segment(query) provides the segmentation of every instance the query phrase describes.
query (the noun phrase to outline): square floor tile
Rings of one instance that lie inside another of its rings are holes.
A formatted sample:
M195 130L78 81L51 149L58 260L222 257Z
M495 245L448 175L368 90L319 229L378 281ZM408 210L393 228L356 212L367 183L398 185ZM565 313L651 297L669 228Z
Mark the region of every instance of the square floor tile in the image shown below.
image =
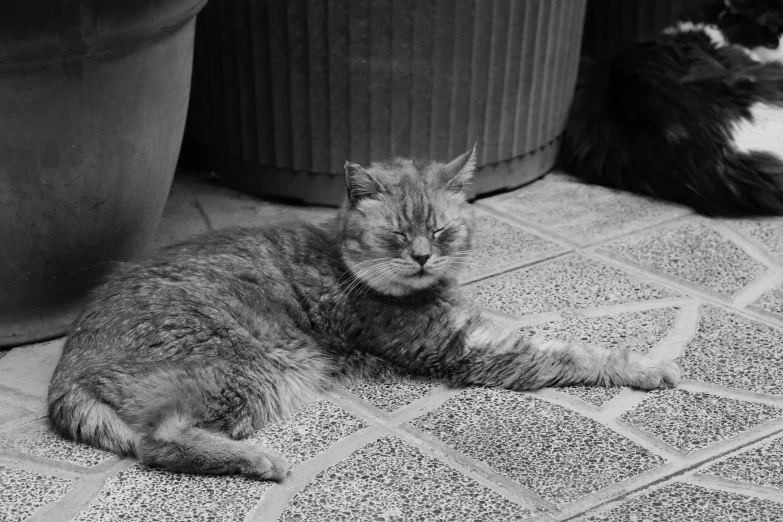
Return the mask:
M394 380L363 381L346 387L348 391L387 413L391 413L404 406L424 396L441 383L432 381L416 380L402 377Z
M324 399L318 399L305 408L295 413L291 419L271 425L255 433L247 440L252 443L259 444L275 449L285 455L293 466L305 461L324 451L330 446L357 431L368 426L365 422Z
M748 431L767 422L783 417L783 410L769 405L741 401L703 393L690 392L680 389L652 391L638 406L624 414L620 418L686 454L689 454Z
M778 219L764 220L749 220L730 220L728 223L741 231L747 237L766 248L770 253L783 261L783 220Z
M626 348L646 353L667 336L674 324L678 312L678 308L664 308L637 312L627 312L611 316L597 317L588 317L573 316L561 321L556 321L534 325L522 329L518 332L525 337L536 335L549 339L559 339L574 343L591 344L614 349ZM599 407L615 397L621 392L622 388L618 387L610 388L574 386L556 389L558 391L576 397L595 406Z
M310 484L294 496L279 521L309 520L376 520L476 521L495 520L524 520L535 513L510 501L430 456L394 437L385 437L355 451L349 458L318 474Z
M628 302L634 302L675 297L676 293L655 284L646 282L611 266L576 255L568 255L547 262L480 281L466 286L467 295L483 306L512 315L523 315L572 309L605 306Z
M0 436L0 448L12 449L24 453L54 460L88 467L92 467L114 458L115 454L83 444L64 439L50 430L42 423L35 422L19 426L8 432L4 433Z
M533 234L523 231L508 224L486 215L478 215L474 237L473 252L466 263L462 280L466 280L515 266L566 251L567 249Z
M778 285L764 293L762 296L749 305L752 307L782 316L783 316L783 285Z
M783 395L783 331L762 324L733 313L711 306L701 306L698 332L687 345L679 361L684 377L722 386L766 394Z
M4 522L20 522L26 519L41 507L57 500L72 488L73 483L69 480L39 474L12 467L0 466L0 519Z
M577 519L580 522L640 522L652 521L757 522L772 522L783 520L783 504L727 492L710 490L699 486L682 483L674 483L624 502L618 506L598 514L588 514Z
M539 224L581 243L593 243L691 212L682 207L594 185L584 184L569 176L550 174L541 180L526 186L508 196L502 196L487 202L515 217Z
M672 227L668 227L617 240L609 244L605 248L639 263L667 274L681 278L692 283L729 296L733 295L755 279L767 271L766 267L750 257L736 245L715 231L700 223L688 222Z
M760 446L731 457L726 460L713 465L702 471L702 473L762 486L781 489L781 499L783 499L783 438L779 438Z
M486 463L496 471L558 506L562 505L663 464L662 459L598 423L559 406L522 394L496 389L471 388L452 398L438 409L412 421L414 426L443 441L453 448L476 460Z
M230 522L243 522L251 509L258 503L265 492L273 485L269 482L254 481L234 476L222 477L173 473L136 464L109 478L98 494L91 502L74 520L86 522L113 522L118 520L168 522L195 521Z

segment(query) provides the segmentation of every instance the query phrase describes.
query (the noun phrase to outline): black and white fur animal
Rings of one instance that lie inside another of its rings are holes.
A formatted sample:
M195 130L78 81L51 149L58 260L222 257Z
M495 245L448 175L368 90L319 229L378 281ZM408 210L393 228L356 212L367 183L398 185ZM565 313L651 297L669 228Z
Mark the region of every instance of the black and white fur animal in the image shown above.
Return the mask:
M560 167L585 181L681 203L708 215L783 215L783 0L711 0L698 8L682 13L678 21L654 39L638 43L601 64L584 59L559 158Z

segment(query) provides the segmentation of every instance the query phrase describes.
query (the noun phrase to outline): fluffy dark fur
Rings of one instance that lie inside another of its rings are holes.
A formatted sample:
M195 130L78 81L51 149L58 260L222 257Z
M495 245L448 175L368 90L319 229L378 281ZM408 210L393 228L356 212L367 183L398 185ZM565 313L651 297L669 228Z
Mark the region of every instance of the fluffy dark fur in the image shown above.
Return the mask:
M680 21L657 38L634 45L602 64L583 60L575 96L564 137L559 162L562 169L588 182L682 203L702 213L723 216L783 214L783 66L777 60L781 59L780 38L783 31L783 0L710 0L704 7L683 13Z
M400 159L367 168L347 163L348 198L337 219L324 227L294 221L256 228L236 228L208 233L172 246L139 263L121 266L97 292L69 336L49 389L49 418L61 435L125 455L135 455L146 464L184 472L243 475L261 479L282 480L289 469L285 459L271 449L239 441L273 420L282 419L313 395L344 379L371 376L394 368L460 385L478 384L520 390L568 384L627 385L645 389L674 386L680 378L676 364L633 352L516 337L515 333L489 323L462 296L454 278L469 252L474 217L464 193L475 166L475 150L447 164L414 162Z

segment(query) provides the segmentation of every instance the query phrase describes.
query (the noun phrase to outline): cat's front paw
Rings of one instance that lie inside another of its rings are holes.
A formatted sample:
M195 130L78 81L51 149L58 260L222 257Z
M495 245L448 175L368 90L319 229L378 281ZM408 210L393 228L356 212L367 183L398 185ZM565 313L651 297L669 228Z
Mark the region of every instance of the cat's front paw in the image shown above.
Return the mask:
M285 457L277 452L261 446L256 446L246 465L241 470L241 475L250 478L258 480L265 480L279 482L283 481L290 471L290 465Z
M650 357L646 357L640 362L642 363L637 376L631 384L634 387L644 390L666 389L676 387L680 382L680 368L674 361Z

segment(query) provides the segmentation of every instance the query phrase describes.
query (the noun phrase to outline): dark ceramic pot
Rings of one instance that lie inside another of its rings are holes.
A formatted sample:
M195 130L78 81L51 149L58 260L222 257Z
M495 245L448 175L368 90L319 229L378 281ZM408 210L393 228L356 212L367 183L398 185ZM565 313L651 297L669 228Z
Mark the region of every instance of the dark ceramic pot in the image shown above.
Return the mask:
M401 155L449 160L478 143L481 168L473 184L477 194L517 186L541 176L552 167L575 83L586 0L379 0L371 2L356 0L238 0L211 3L198 21L192 102L182 155L190 168L216 171L227 184L259 195L293 198L313 203L338 204L344 196L343 166L346 159L360 163Z
M189 99L195 17L207 0L8 0L0 5L0 346L16 345L62 335L79 312L85 296L114 261L130 259L147 245L160 219L178 157Z

